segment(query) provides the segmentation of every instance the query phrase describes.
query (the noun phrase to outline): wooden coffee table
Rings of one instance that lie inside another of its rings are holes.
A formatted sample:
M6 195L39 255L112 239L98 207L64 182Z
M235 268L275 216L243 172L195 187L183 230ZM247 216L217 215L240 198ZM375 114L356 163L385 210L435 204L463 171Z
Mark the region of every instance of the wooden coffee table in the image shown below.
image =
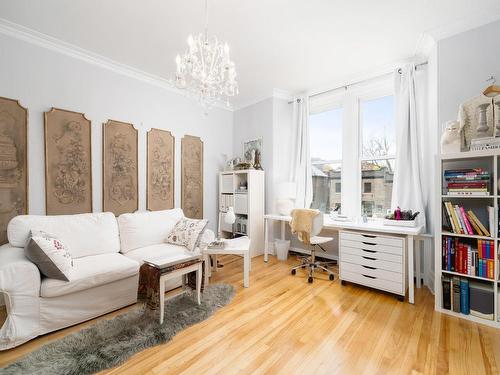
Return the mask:
M203 260L201 255L199 254L190 257L168 258L163 258L149 259L145 261L140 270L139 293L139 297L147 297L147 306L155 310L159 298L160 316L160 324L162 324L164 319L165 285L167 281L178 277L182 277L182 282L183 292L187 291L186 284L188 283L187 279L187 275L192 272L196 272L196 283L197 303L201 304L201 291L203 268Z

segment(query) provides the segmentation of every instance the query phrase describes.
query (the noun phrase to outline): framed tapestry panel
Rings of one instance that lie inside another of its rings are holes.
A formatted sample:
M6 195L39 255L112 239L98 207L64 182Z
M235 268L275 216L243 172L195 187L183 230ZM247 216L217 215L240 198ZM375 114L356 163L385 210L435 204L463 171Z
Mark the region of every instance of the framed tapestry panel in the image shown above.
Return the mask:
M138 208L138 132L132 124L112 120L108 120L103 126L103 211L108 212L112 212L117 216L122 214L135 212Z
M20 105L20 103L16 100L0 97L0 204L2 209L0 211L0 244L8 243L6 232L8 222L15 216L28 213L28 181L27 156L28 146L27 142L28 128L28 110Z
M45 164L46 186L46 215L87 213L92 212L92 179L91 156L91 123L84 114L55 108L45 113Z
M175 139L172 134L168 131L153 128L147 134L147 209L152 211L170 209L174 208L174 166L175 144Z
M185 135L181 141L181 206L186 217L190 218L199 219L203 219L203 143L199 137Z

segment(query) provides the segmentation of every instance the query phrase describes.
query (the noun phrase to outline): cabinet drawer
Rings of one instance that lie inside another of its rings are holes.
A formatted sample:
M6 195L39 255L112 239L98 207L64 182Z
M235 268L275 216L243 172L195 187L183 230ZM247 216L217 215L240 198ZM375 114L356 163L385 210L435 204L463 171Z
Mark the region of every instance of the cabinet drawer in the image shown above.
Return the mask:
M385 270L369 266L345 262L342 258L340 268L342 272L345 271L353 273L357 273L365 276L368 278L373 278L385 280L399 283L403 283L403 275L400 273Z
M373 244L374 245L384 245L402 248L403 246L403 238L385 236L375 235L364 233L341 232L340 237L343 240L348 240L356 242Z
M362 257L368 257L400 264L404 263L403 262L402 254L395 254L366 249L355 248L347 246L340 246L341 258L346 254Z
M348 247L361 249L371 251L383 252L402 256L403 246L398 247L382 244L378 244L371 241L364 241L362 242L345 239L342 236L341 239L340 246L342 247L346 246Z
M374 288L387 291L393 293L404 295L405 291L403 291L403 284L401 283L380 279L375 278L365 275L347 271L341 271L340 275L340 279L363 285Z
M401 274L403 271L401 263L395 263L384 260L378 259L368 256L362 256L354 255L346 253L342 253L341 258L342 262L345 262L358 265L371 267L373 268L385 270Z

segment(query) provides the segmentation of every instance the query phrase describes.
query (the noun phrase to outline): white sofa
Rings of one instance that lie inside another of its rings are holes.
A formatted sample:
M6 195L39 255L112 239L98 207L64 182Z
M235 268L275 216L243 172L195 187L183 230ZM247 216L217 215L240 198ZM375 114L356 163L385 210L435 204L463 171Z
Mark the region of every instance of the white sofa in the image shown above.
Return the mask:
M0 290L3 294L8 315L6 320L0 330L0 350L15 347L37 336L88 320L136 302L140 264L146 259L162 255L166 256L189 255L186 248L165 243L166 238L183 214L181 208L163 211L134 213L121 215L118 219L111 213L99 213L72 215L50 216L23 215L13 218L8 226L7 232L9 243L0 247ZM24 256L24 246L28 240L31 229L38 229L54 235L64 242L73 257L74 269L69 281L62 281L43 277L36 266ZM214 237L213 232L207 230L205 236L207 243ZM168 289L181 285L179 280L172 283Z

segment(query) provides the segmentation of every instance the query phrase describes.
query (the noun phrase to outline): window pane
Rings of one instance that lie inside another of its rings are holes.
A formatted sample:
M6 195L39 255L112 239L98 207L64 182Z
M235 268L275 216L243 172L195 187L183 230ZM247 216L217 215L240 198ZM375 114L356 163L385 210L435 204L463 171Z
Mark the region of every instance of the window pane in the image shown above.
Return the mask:
M361 101L360 105L361 117L362 147L362 158L376 158L382 156L395 155L396 151L394 111L394 96L387 96L371 100Z
M313 200L311 207L321 210L323 212L328 213L333 209L340 209L341 195L341 170L342 148L342 108L338 108L316 114L312 114L309 118L310 138L310 144L313 181Z
M391 207L392 190L395 167L395 159L387 160L374 160L362 162L362 214L371 217L383 217Z

